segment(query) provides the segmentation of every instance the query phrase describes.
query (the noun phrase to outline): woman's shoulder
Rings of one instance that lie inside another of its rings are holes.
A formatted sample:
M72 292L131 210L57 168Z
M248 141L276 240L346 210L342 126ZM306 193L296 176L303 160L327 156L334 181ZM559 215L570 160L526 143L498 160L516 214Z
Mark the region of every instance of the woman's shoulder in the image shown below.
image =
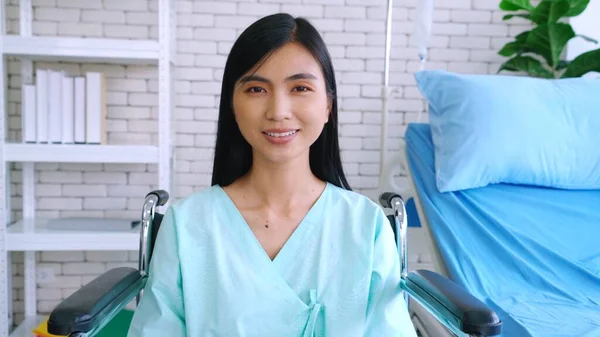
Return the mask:
M329 214L335 217L345 231L349 231L364 238L371 238L378 233L388 220L382 207L365 194L355 191L351 191L334 185L330 185L331 197Z
M178 199L172 203L171 208L177 213L188 213L191 211L195 213L201 210L203 211L214 210L217 205L222 202L224 193L220 186L216 185L206 187L193 193Z
M197 231L212 231L228 220L225 193L219 185L213 185L199 190L173 201L166 211L165 216L174 226L180 237L190 237L199 233Z
M376 213L382 211L382 209L376 202L371 199L366 195L356 191L350 190L337 186L333 184L329 184L332 196L332 201L334 206L347 208L362 212Z

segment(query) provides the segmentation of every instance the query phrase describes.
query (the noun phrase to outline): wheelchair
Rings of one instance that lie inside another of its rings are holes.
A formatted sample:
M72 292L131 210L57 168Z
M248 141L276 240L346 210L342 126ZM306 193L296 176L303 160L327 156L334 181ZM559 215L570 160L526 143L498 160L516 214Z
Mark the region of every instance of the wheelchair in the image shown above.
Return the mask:
M154 190L146 195L142 209L138 268L122 267L112 269L94 279L57 305L51 313L47 322L47 329L50 334L74 337L92 337L99 332L130 302L135 299L139 303L150 272L149 268L154 243L160 228L163 214L157 212L155 208L165 205L169 198L168 192L163 190ZM420 304L451 332L457 336L483 337L500 335L502 323L494 311L478 299L450 280L434 272L427 270L418 270L408 273L407 234L407 218L404 200L399 194L386 192L379 195L379 202L385 208L392 211L388 218L392 227L401 263L401 284L407 304L410 305L409 298Z

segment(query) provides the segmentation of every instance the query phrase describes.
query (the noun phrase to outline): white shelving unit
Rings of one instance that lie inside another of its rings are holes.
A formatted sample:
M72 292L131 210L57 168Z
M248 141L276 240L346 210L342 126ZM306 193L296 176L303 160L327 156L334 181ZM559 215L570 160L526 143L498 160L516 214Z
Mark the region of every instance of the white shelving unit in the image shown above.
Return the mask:
M12 56L27 56L29 60L60 61L81 61L82 57L89 61L98 61L104 63L133 64L156 64L159 58L159 51L160 45L158 41L150 40L137 40L90 38L50 37L24 36L5 36L3 40L4 54Z
M35 144L5 143L4 148L5 162L52 162L56 163L61 162L98 163L148 163L159 164L159 147L150 145L146 146L142 145L107 145L99 146L95 145L49 144Z
M43 219L21 219L7 228L7 251L64 251L99 250L127 250L134 251L139 249L139 228L134 228L131 232L99 231L93 231L55 230L47 227L47 220Z
M159 40L94 39L87 38L32 36L32 0L20 0L20 35L6 35L6 0L0 0L0 19L2 23L0 38L0 54L4 56L1 64L0 129L0 219L5 219L0 227L0 337L17 337L32 336L31 331L43 318L37 314L36 297L35 252L47 250L56 251L91 250L137 250L139 246L139 234L137 229L130 232L72 231L60 231L47 228L43 219L35 219L35 163L44 162L97 163L141 163L158 164L158 187L168 191L172 190L172 165L173 161L171 115L173 108L173 93L172 70L175 59L175 0L159 0ZM85 145L7 143L7 74L6 56L19 57L21 65L22 84L33 83L33 61L51 61L86 63L138 64L156 65L158 70L158 145ZM14 331L10 331L13 321L11 316L12 310L11 263L9 254L14 251L24 251L25 293L25 319ZM13 161L22 163L23 184L23 219L11 220L10 189L10 165Z

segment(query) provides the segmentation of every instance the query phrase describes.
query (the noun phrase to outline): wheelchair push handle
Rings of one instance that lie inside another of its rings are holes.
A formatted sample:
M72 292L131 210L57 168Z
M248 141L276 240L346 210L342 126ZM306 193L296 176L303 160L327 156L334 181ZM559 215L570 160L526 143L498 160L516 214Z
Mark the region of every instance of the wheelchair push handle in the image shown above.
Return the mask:
M402 197L399 194L391 192L385 192L380 194L379 199L381 205L386 208L393 208L393 204L394 204L393 200L396 198L400 199L400 201L403 201Z
M155 223L155 218L163 219L156 212L156 207L165 205L169 198L168 192L164 190L154 190L146 195L142 210L140 236L140 241L138 259L138 268L142 276L146 276L147 274L153 248L153 242L159 229L160 221ZM140 297L138 295L138 302Z
M163 190L154 190L147 194L145 198L147 198L152 195L156 196L157 198L156 202L156 206L162 206L166 204L169 198L169 194L167 191Z

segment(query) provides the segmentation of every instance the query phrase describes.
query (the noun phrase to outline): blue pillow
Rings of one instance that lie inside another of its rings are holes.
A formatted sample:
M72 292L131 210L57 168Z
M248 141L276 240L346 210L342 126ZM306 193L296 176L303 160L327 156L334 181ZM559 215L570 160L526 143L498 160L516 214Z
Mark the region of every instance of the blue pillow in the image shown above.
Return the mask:
M582 78L552 79L499 75L464 75L441 71L423 71L416 74L416 83L429 104L429 117L435 151L436 184L441 193L480 187L492 184L503 183L540 186L565 189L600 189L600 79Z

